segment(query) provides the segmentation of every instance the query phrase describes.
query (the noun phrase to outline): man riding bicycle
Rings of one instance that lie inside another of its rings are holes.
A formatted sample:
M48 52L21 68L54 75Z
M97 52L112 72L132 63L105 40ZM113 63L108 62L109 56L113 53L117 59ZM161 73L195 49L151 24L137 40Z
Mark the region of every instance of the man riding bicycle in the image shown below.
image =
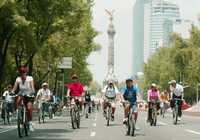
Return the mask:
M148 98L147 99L149 108L148 106L148 112L147 121L148 121L153 118L151 118L152 114L152 111L153 103L157 103L156 104L158 110L160 106L159 107L159 102L160 96L159 92L155 83L152 83L150 89L149 88L147 95L148 93Z
M14 108L14 102L12 90L12 85L8 85L7 89L3 94L3 98L2 96L3 101L2 108L2 118L6 117L5 116L5 110L10 116L13 112Z
M85 100L84 107L85 109L87 104L88 106L88 112L85 113L91 113L91 100L92 102L91 97L89 90L86 90L85 93Z
M130 106L125 106L124 104L124 115L123 124L126 124L128 119L128 114L130 110L131 109L132 109L135 116L135 123L137 120L138 114L137 101L139 97L140 99L140 96L139 91L137 86L133 84L133 80L130 78L126 80L126 86L122 93L123 94L123 98L122 100L128 101L130 104Z
M75 73L73 76L72 74L72 78L73 82L70 84L69 84L67 92L67 96L70 96L71 97L70 102L73 102L74 101L78 103L79 107L79 109L82 109L82 103L83 105L82 97L84 92L82 84L78 82L78 77Z
M18 95L19 95L16 100L16 109L17 107L17 110L20 105L22 100L22 96L23 96L25 105L26 105L27 111L27 118L29 123L29 127L30 131L34 131L33 125L32 122L32 116L33 108L34 96L35 90L34 85L34 81L32 76L28 76L27 74L28 72L28 68L25 66L23 66L18 69L20 76L16 78L16 79L13 90L12 89L13 94L19 87L19 91Z
M108 84L103 91L104 95L104 101L103 105L104 115L105 117L107 113L106 110L109 105L110 102L111 104L112 109L112 113L111 116L113 121L114 119L114 114L116 109L115 104L116 97L117 91L116 87L115 87L113 82L111 81L109 81Z
M180 122L182 114L182 110L181 109L182 105L183 101L182 103L184 96L184 89L182 85L178 84L175 80L172 80L169 82L171 94L170 99L171 99L170 104L171 108L174 108L175 104L175 100L178 99L179 99L178 102L179 107L178 110L178 117L179 115L178 119Z
M49 89L48 88L48 83L43 83L42 86L42 88L37 92L36 101L40 102L39 103L39 108L41 104L42 105L43 111L48 112L48 108L49 104L48 102L50 101L51 97L51 93Z

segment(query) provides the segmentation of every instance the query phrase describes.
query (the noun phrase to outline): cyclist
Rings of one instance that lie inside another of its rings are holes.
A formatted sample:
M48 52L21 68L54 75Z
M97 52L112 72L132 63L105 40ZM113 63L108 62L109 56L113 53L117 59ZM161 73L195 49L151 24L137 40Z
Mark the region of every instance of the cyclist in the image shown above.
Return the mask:
M116 96L117 92L117 88L115 87L113 82L112 81L108 81L108 84L103 91L104 95L104 101L103 105L104 115L105 117L107 113L106 110L109 104L109 101L111 101L112 113L111 118L112 116L112 120L114 120L114 114L116 109L115 104Z
M182 85L178 84L175 80L172 80L169 82L171 94L170 97L170 101L171 99L170 104L171 108L173 108L175 103L175 99L182 99L178 101L179 106L178 117L179 115L178 119L180 122L182 114L182 109L181 111L182 103L184 102L182 102L184 98L184 89Z
M127 124L126 123L128 119L128 113L130 110L131 109L133 110L135 117L135 123L137 120L138 114L137 101L140 97L139 91L137 85L134 85L133 82L132 78L130 78L126 80L126 86L123 90L122 93L123 97L122 98L122 103L124 100L130 102L130 106L125 106L124 104L124 115L123 124Z
M12 115L14 108L14 102L12 90L12 85L10 85L12 84L8 85L7 89L3 94L3 98L2 96L3 101L2 110L2 118L6 117L5 116L4 111L5 113L5 109L9 115Z
M159 100L160 96L159 91L157 88L157 85L154 83L152 83L150 89L149 88L147 95L148 93L148 98L147 99L149 108L148 106L148 115L147 119L148 117L147 121L149 121L152 115L152 103L154 103L154 101L157 105L157 109L159 109Z
M18 95L20 95L24 96L24 102L26 106L27 110L27 118L29 122L29 127L30 131L34 131L32 120L32 114L33 108L34 96L35 90L33 77L32 76L28 76L27 74L28 72L28 68L25 66L23 66L18 69L18 70L20 74L20 76L16 78L16 79L12 92L14 93L18 88L19 86L19 91ZM16 106L17 110L20 104L22 99L21 96L18 96L16 100Z
M160 103L161 101L160 105L161 111L161 115L164 115L162 113L166 112L165 111L165 109L168 103L169 97L169 95L167 91L166 90L160 94ZM163 111L165 112L162 112Z
M83 85L82 84L78 82L78 76L75 74L73 74L72 77L73 82L70 84L69 84L67 92L67 96L70 96L71 97L70 101L71 99L70 103L71 102L75 99L75 102L76 100L80 108L80 110L82 110L82 106L83 102L82 97L84 92L83 87Z
M89 108L88 112L85 113L91 113L91 96L89 91L87 89L85 92L85 108L87 104Z
M43 103L38 105L40 106L41 104L43 107L43 111L48 112L48 106L49 106L48 102L50 101L51 97L51 93L49 89L48 88L48 83L43 83L41 86L43 87L37 92L36 101L39 101L39 104L40 102Z

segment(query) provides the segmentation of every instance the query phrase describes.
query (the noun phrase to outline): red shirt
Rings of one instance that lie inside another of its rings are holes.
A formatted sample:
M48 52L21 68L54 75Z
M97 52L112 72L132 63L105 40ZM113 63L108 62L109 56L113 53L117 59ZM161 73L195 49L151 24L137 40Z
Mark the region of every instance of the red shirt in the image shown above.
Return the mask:
M83 86L79 83L72 83L68 86L68 90L70 90L70 96L75 97L77 97L78 95L78 97L82 95L83 91Z

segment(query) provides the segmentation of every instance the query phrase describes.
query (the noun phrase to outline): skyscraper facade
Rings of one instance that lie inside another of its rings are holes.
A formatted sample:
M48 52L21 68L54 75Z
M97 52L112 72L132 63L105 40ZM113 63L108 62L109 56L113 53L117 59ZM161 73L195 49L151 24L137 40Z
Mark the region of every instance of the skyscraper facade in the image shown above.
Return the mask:
M133 14L133 75L135 75L138 73L136 72L141 72L144 60L143 56L144 56L143 48L144 46L144 5L150 0L136 0L135 5L134 3Z

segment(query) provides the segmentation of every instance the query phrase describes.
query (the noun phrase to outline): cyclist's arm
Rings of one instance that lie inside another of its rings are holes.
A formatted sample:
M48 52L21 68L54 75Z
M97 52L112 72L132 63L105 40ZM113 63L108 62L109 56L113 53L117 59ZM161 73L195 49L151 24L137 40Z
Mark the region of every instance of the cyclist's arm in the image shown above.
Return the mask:
M151 92L147 91L147 101L150 102L150 93Z
M35 89L34 82L32 79L30 82L33 93L35 93Z
M17 89L19 85L18 81L16 79L14 86L12 90L12 91L14 94Z

